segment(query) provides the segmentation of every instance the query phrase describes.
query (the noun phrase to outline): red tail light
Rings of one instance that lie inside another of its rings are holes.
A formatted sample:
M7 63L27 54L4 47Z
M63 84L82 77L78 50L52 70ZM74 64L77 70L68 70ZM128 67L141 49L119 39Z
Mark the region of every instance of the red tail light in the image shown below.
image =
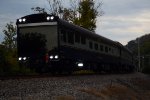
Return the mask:
M48 63L49 57L49 55L47 53L45 56L45 62Z

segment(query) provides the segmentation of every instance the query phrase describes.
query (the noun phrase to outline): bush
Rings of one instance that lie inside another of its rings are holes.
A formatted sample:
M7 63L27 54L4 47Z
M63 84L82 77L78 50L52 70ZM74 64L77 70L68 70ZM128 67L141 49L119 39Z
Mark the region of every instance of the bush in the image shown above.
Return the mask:
M9 51L5 48L1 48L0 50L1 54L0 55L1 55L0 70L1 74L0 75L7 75L16 74L14 73L19 72L19 67L17 61L17 57L15 55L14 51L11 52Z
M0 48L0 75L2 76L6 75L4 76L9 75L21 75L34 74L34 71L33 71L28 68L19 66L17 58L17 53L15 49L13 50L9 50L5 48Z
M148 74L150 74L150 67L148 66L147 66L143 68L142 72Z

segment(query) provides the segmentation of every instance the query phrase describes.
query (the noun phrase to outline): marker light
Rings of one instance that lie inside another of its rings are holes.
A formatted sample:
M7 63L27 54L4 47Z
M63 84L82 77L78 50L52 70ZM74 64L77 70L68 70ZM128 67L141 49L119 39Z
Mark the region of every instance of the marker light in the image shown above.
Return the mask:
M50 55L50 59L53 59L55 57L51 56Z
M19 61L23 59L21 58L20 56L18 59Z
M22 19L19 19L19 22L22 22Z
M50 17L48 15L47 20L50 20Z
M21 20L24 22L27 20L24 18Z
M53 58L58 59L58 55L54 55L56 56Z
M83 67L83 63L78 63L78 67Z
M54 18L54 16L51 16L50 19L53 20Z
M26 60L28 58L24 57L23 60Z

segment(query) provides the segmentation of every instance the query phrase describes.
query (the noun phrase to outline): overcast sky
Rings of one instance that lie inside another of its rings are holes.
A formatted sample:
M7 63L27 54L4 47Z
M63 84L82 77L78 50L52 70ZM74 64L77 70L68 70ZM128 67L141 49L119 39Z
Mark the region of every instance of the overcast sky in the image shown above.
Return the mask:
M118 41L124 45L129 41L145 34L146 34L150 33L150 0L104 0L102 1L103 3L102 8L105 13L102 17L97 18L97 26L96 33L113 40L116 41ZM2 30L5 29L6 22L7 23L11 21L15 23L16 19L23 16L34 13L31 10L32 7L40 6L41 7L48 8L47 1L48 0L0 0L0 43L3 39L3 34ZM68 0L64 0L65 2ZM64 4L67 5L69 4Z

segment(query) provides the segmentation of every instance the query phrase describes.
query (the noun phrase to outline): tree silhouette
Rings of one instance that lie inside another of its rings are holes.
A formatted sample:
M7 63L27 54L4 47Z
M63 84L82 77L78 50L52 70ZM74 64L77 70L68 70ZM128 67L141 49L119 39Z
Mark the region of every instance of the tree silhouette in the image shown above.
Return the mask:
M16 28L13 24L13 22L9 22L11 23L7 23L6 27L5 25L6 29L4 31L3 29L4 36L5 34L4 41L3 40L2 44L5 45L5 47L10 48L8 49L16 48L16 42L15 44L16 39L15 35L16 37Z
M49 5L49 8L47 13L54 15L59 16L59 18L63 18L62 19L77 25L85 28L91 31L95 31L96 27L96 19L98 16L102 16L104 13L101 8L102 4L103 4L102 2L98 2L93 0L70 0L70 7L64 7L62 1L63 0L47 0ZM41 12L46 13L45 8L36 7L34 8L30 8L33 10L38 12L39 13L43 13Z

